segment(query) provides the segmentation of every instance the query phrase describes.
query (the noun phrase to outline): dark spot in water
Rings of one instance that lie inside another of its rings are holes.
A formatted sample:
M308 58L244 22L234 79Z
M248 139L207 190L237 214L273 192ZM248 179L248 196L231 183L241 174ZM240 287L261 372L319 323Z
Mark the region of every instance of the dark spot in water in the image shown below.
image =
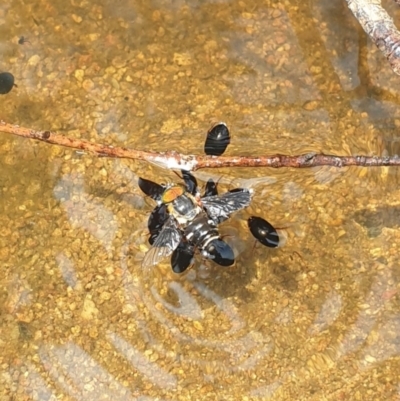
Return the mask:
M399 205L394 207L379 207L374 210L363 209L354 213L353 217L356 222L361 225L365 227L370 238L374 238L380 235L384 227L388 227L391 228L400 226L400 209Z
M2 72L4 73L0 73L0 94L6 94L10 92L14 85L14 77L11 73L7 72Z
M32 338L32 333L31 331L28 323L20 321L18 321L19 337L20 340L24 341L28 340Z
M377 258L376 261L384 265L387 265L388 261L385 257L381 256Z
M18 41L18 44L22 45L26 43L30 43L28 39L27 39L23 36L21 36Z
M293 271L284 265L279 265L275 266L272 266L271 271L273 273L274 277L273 281L281 287L289 291L295 291L298 287L298 283L296 279L298 273L295 271Z

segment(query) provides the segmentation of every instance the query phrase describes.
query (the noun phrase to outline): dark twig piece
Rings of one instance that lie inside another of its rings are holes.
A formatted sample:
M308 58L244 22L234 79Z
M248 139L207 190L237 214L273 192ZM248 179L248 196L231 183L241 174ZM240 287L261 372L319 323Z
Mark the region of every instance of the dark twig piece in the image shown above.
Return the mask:
M86 151L105 157L125 158L145 161L154 163L164 168L194 171L203 168L232 167L269 167L274 168L289 167L300 168L320 166L332 166L336 167L355 166L366 166L370 167L385 166L400 166L400 159L397 155L392 157L345 156L341 156L310 153L295 156L277 155L253 157L241 156L203 156L183 155L173 151L165 152L150 152L94 143L88 141L66 137L55 132L34 130L10 124L0 121L0 132L8 133L53 144Z
M392 18L388 14L382 7L379 0L346 0L349 8L357 19L366 33L370 36L371 39L387 58L391 67L396 74L400 75L400 34L393 22Z

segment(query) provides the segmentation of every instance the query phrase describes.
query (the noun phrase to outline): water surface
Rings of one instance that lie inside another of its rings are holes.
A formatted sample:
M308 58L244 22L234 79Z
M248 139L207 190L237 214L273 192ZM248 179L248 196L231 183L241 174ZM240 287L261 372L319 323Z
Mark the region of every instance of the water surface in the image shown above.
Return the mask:
M399 175L397 168L320 168L299 170L245 169L204 170L196 173L201 186L209 177L220 179L221 190L248 185L256 191L251 207L228 221L220 230L231 236L239 254L235 266L224 269L200 259L186 275L173 275L167 261L147 272L140 263L147 249L146 220L154 205L144 197L137 185L138 175L157 182L177 182L177 176L147 163L105 158L0 134L0 257L2 268L0 283L0 384L2 400L278 400L399 399L400 340ZM29 1L0 4L0 71L13 72L18 86L1 98L0 119L26 127L54 130L72 137L141 149L202 154L205 134L213 122L226 121L234 137L226 155L296 154L311 151L341 154L391 155L399 153L398 77L394 76L381 54L366 38L342 1L300 2L215 0L203 1ZM252 214L261 215L280 229L287 242L276 250L255 246L246 229L246 218ZM399 11L390 3L388 11L399 18ZM18 44L21 35L30 42Z

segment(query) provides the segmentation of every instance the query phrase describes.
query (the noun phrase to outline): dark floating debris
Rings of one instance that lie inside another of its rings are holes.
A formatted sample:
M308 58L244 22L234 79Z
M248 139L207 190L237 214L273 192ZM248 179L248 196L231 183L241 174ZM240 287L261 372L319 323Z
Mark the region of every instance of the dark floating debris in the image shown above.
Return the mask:
M210 155L219 156L223 154L230 143L230 134L228 129L225 123L219 123L215 125L208 131L204 149L206 155Z
M0 94L6 94L10 92L14 85L14 77L11 73L7 72L2 72L4 73L0 73Z
M279 245L279 236L275 228L268 222L264 218L253 216L248 219L248 226L253 236L262 244L268 247L274 248Z

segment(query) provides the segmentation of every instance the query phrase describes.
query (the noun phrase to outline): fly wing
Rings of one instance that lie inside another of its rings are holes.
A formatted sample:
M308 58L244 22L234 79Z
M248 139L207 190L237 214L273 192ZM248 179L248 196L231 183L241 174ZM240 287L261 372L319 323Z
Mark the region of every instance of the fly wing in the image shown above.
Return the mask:
M171 216L165 223L162 229L158 235L149 251L146 254L143 260L142 265L144 267L148 267L153 266L157 264L163 259L171 254L178 246L181 240L182 235L179 229L178 229L176 220Z
M201 199L201 203L206 210L209 217L217 224L219 224L229 218L231 214L244 208L250 205L251 198L252 194L251 190L243 188L238 188L220 195L206 197Z

